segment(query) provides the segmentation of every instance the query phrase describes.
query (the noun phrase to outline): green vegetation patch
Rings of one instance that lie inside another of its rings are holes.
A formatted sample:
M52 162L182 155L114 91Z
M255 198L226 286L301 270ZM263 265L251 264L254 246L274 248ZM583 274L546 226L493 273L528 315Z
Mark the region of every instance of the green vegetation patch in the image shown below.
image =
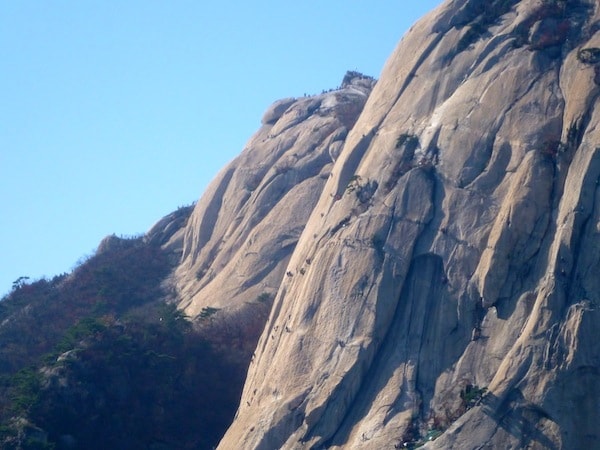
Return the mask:
M205 319L210 317L217 313L220 309L218 308L211 307L207 306L202 309L199 315L200 320L201 319Z
M258 303L262 303L266 304L270 302L271 298L271 296L269 293L265 292L264 292L257 296L256 300Z
M577 57L579 61L585 64L596 64L600 62L600 48L590 47L592 48L583 48L578 51Z
M419 145L419 140L417 136L412 134L404 133L398 136L396 143L396 148L402 148L404 145L408 149L414 151Z
M480 400L484 397L487 392L487 388L485 387L481 388L476 385L472 385L468 384L461 392L460 395L462 402L466 409L469 409L479 403Z
M508 13L519 0L499 0L487 1L473 0L466 5L472 12L471 19L462 25L468 27L457 44L455 54L463 52L473 44L483 37L484 34L487 33L490 27L497 24L502 16Z

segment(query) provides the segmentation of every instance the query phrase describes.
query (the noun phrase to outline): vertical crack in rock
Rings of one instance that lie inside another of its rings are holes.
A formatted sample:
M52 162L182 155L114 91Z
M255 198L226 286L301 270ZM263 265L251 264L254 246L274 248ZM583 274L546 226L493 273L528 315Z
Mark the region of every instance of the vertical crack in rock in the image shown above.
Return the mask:
M278 283L273 308L251 365L238 414L219 448L348 449L402 448L423 445L428 449L503 448L595 448L600 439L596 426L600 411L594 399L600 384L600 348L594 333L600 308L600 208L598 192L600 181L600 116L596 107L599 92L600 16L598 5L579 1L454 1L447 1L411 29L393 53L359 117L335 157L320 195ZM292 120L280 111L268 115Z

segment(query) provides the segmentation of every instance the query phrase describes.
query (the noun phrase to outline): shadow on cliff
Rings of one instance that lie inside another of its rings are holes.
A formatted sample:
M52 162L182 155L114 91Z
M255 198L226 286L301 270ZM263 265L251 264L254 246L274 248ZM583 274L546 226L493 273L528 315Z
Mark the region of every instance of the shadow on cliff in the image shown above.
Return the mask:
M523 395L519 389L513 389L504 400L489 392L482 398L480 406L482 412L489 417L503 430L518 440L524 448L533 443L537 443L542 448L550 450L558 450L558 447L552 439L544 434L544 432L537 427L542 420L553 421L539 406L527 402Z
M377 396L385 389L396 397L382 406L388 409L382 424L384 426L401 413L410 410L413 417L426 418L430 412L429 405L434 394L436 379L455 363L470 342L470 327L459 323L456 304L451 297L442 259L439 255L429 253L414 257L398 300L395 313L381 347L363 381L363 385L342 424L335 435L326 445L343 446L348 440L353 427L369 414L369 410L378 403ZM363 440L369 440L370 436L363 436Z

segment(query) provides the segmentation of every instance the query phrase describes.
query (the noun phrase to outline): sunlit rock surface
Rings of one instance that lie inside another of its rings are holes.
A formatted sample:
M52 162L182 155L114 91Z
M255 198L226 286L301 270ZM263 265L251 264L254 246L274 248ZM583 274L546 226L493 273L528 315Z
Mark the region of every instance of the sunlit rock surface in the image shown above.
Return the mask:
M177 281L187 314L198 314L204 306L227 307L266 293L274 296L272 311L252 361L236 419L220 444L220 449L400 448L427 441L426 448L451 449L502 448L576 449L600 447L600 346L594 330L599 318L600 201L597 195L600 176L598 89L600 78L600 36L596 1L447 1L415 25L394 50L355 125L367 87L353 86L321 96L278 102L266 112L262 126L239 158L225 169L199 202L188 225Z

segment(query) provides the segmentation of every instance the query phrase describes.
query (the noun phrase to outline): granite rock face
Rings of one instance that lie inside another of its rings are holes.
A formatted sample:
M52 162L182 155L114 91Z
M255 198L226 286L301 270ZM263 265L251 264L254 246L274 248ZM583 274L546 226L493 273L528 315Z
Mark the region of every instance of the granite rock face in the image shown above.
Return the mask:
M182 260L173 278L181 302L180 306L190 317L197 317L206 308L229 310L252 308L251 303L272 301L286 270L290 256L330 173L334 160L341 150L349 129L353 127L375 83L374 79L349 71L340 88L319 95L278 101L268 108L264 115L261 128L250 140L241 155L222 170L196 205L186 226L176 237L181 239Z
M596 107L600 81L599 2L572 0L448 0L415 25L399 43L363 108L371 84L349 83L342 90L315 97L277 102L264 116L263 125L241 156L221 173L198 204L184 232L183 261L175 277L186 313L196 315L206 306L229 308L264 293L274 296L271 313L251 364L237 416L219 449L400 448L427 441L425 449L515 448L550 449L598 448L600 442L600 348L595 329L600 319L600 114Z

